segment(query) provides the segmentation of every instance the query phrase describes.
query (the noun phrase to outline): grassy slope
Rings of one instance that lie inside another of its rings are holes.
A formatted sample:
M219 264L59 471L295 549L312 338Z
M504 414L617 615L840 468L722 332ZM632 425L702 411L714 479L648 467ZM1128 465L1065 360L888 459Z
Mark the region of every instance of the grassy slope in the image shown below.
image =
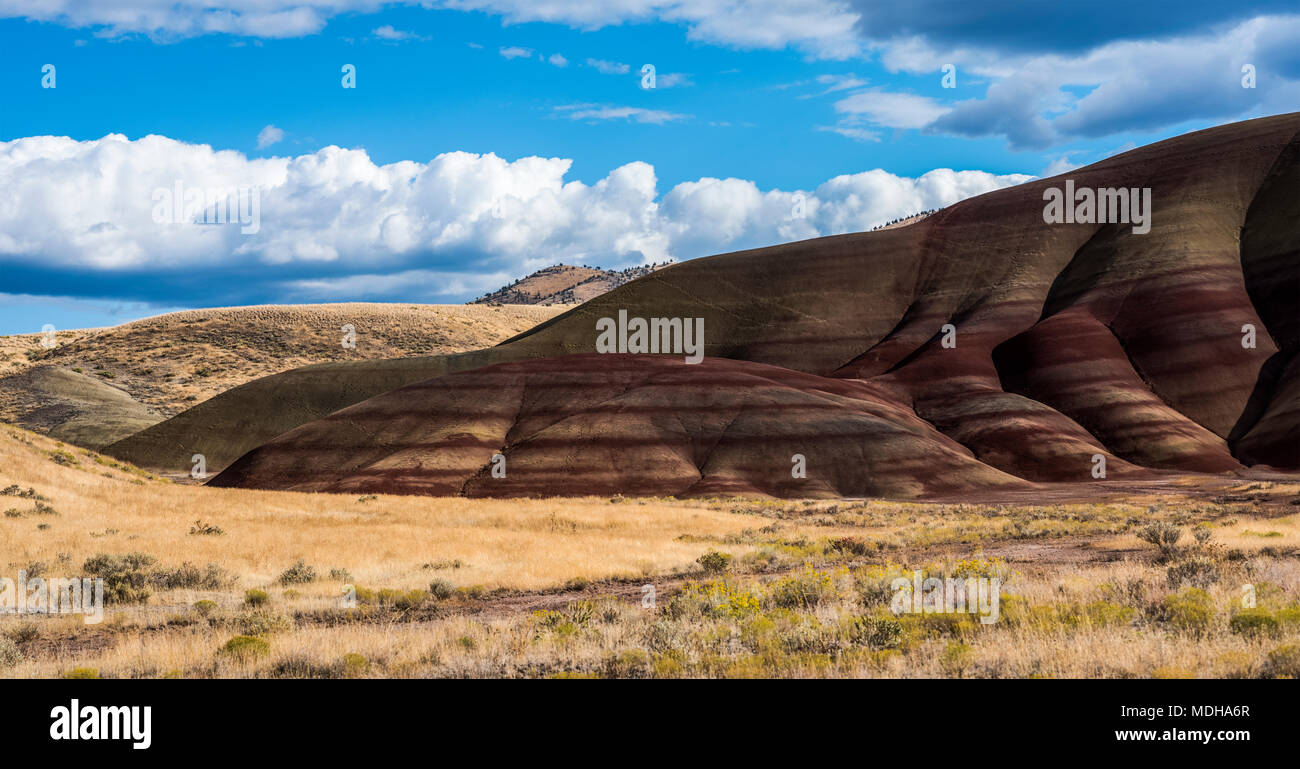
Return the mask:
M343 303L326 305L260 306L187 311L136 321L109 328L58 332L58 345L51 351L40 348L40 334L0 337L0 373L10 375L41 364L75 368L111 383L138 401L167 416L251 380L301 366L330 361L381 359L456 353L490 346L557 314L559 309L524 306L427 305ZM353 324L357 335L355 349L342 347L342 325ZM0 418L13 422L12 415L0 411Z
M212 309L174 313L108 328L58 332L56 348L42 349L39 335L0 336L0 421L20 424L84 446L98 448L132 434L207 399L255 379L319 362L388 359L455 353L490 346L553 316L559 310L528 306L409 305L346 303L330 305L266 306ZM341 342L345 323L356 330L356 347L346 349Z
M145 604L111 606L106 624L86 626L76 617L0 617L0 643L11 640L24 657L0 669L0 676L57 676L80 666L106 676L542 676L560 674L630 676L1272 675L1285 672L1300 626L1284 623L1275 634L1248 636L1230 630L1243 581L1255 583L1269 616L1290 617L1300 597L1298 484L1239 484L1212 502L1197 482L1230 487L1226 479L1194 480L1161 493L1114 497L1102 504L1004 505L587 499L511 501L263 492L173 485L91 452L70 450L41 435L0 427L0 486L33 487L58 514L36 515L33 500L2 495L0 505L22 515L0 517L4 577L35 566L50 576L78 575L91 555L141 552L157 557L157 569L212 564L236 581L212 588L155 589ZM870 587L910 567L940 573L970 568L1004 577L1008 595L1002 621L988 628L954 616L896 618L900 635L886 647L861 629L889 618ZM1181 628L1161 612L1168 598L1186 591L1168 584L1167 566L1134 537L1137 520L1212 521L1215 543L1175 560L1210 560L1220 578L1208 590L1211 612L1196 628ZM363 600L359 609L339 609L336 597L345 581L373 590L415 591L405 609ZM258 634L270 645L267 655L238 661L217 651L236 634ZM724 581L700 577L694 560L713 548L736 556ZM276 578L299 558L316 569L318 580L288 588ZM240 605L247 588L266 589L270 607L255 610ZM461 589L438 601L419 591L434 579ZM197 519L225 529L222 535L189 535ZM658 586L656 608L641 607L642 583ZM208 618L189 607L201 598L219 605Z

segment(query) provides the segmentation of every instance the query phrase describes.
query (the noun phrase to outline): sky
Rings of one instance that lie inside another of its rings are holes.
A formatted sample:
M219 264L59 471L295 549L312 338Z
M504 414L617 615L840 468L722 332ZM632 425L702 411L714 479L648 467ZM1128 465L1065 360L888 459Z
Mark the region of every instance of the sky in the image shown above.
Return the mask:
M1300 109L1300 9L1292 2L1087 3L818 0L447 0L413 3L370 0L0 0L0 334L115 324L175 309L249 304L347 301L464 302L539 268L560 262L620 269L862 229L1036 177L1053 175L1153 141L1218 124Z

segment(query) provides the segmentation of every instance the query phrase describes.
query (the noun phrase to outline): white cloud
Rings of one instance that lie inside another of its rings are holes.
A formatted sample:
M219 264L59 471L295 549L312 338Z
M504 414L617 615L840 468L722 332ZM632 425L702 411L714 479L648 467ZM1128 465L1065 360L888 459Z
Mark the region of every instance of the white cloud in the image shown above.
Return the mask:
M1069 157L1078 151L1070 151L1062 154L1056 158L1046 167L1041 175L1046 178L1066 173L1074 169L1079 167L1079 164L1072 161Z
M601 74L614 75L626 75L630 70L630 65L623 63L589 58L585 61L587 66L597 69Z
M282 141L284 137L284 131L270 124L269 124L259 131L257 138L257 148L262 149Z
M548 57L547 61L551 64L557 67L563 68L568 66L569 62L562 54L557 53Z
M523 58L530 58L534 52L533 49L515 46L503 47L499 48L499 54L506 59Z
M689 74L681 73L664 73L656 75L656 88L668 88L693 86L694 84Z
M397 42L409 40L421 40L428 39L414 33L395 29L392 25L383 25L373 30L372 35L377 38L388 41Z
M154 135L133 141L111 134L93 142L46 136L0 142L0 266L22 266L68 276L89 276L82 285L148 269L155 277L182 272L195 293L220 286L232 296L292 296L293 300L409 297L421 292L446 296L452 282L475 294L501 283L503 275L517 275L560 261L618 266L690 257L860 229L1030 178L940 169L913 179L877 170L836 177L810 191L761 190L752 180L707 178L679 184L661 194L653 167L641 161L620 166L592 185L568 179L570 159L529 157L509 161L492 154L444 153L425 163L406 161L377 166L364 151L329 147L294 157L256 158ZM154 192L181 182L187 188L258 187L261 227L256 234L241 235L238 227L155 223ZM10 286L12 292L43 293L26 284ZM794 215L798 196L803 196L805 217ZM169 294L162 299L182 303L191 297ZM412 288L442 282L439 291Z
M666 111L627 106L584 105L567 105L556 107L556 111L567 114L570 119L577 120L628 120L634 122L660 125L670 122L688 119L690 115Z
M102 0L92 3L38 0L0 0L0 17L17 17L62 24L73 27L101 27L111 36L139 33L160 37L188 37L216 33L271 38L298 37L318 33L332 16L345 11L374 11L390 3L380 0Z
M943 114L915 103L884 110L878 122L862 116L856 121L970 137L1003 136L1014 149L1044 148L1076 138L1163 128L1194 120L1215 121L1295 110L1300 90L1292 53L1300 40L1300 17L1280 3L1272 6L1292 13L1266 16L1263 10L1242 22L1249 10L1217 13L1194 8L1187 24L1154 23L1150 17L1140 26L1147 38L1082 30L1089 45L1059 47L1068 31L1059 29L1059 17L1041 9L1029 14L1037 23L1058 22L1043 34L1031 23L984 46L977 28L955 35L954 20L999 19L1021 11L964 9L954 11L840 0L544 0L419 0L419 6L491 13L509 24L545 21L584 30L657 21L684 26L688 40L745 49L798 49L816 58L843 59L874 54L890 71L939 76L940 68L950 63L958 66L958 91L943 95L962 99ZM92 3L63 0L0 0L0 18L19 18L89 29L101 36L141 34L164 39L217 33L275 39L316 34L336 15L374 13L391 6L418 4L416 0L102 0ZM1239 68L1247 63L1260 66L1258 89L1239 88ZM609 74L626 74L626 65L592 59L587 64ZM501 48L502 55L532 56L529 48ZM374 31L377 37L408 34L386 26ZM1025 40L1037 34L1044 45L1026 47ZM926 113L936 116L930 125L916 125ZM1054 44L1067 53L1040 53ZM856 128L854 117L839 126Z
M846 125L838 125L836 126L818 126L816 130L826 132L832 132L851 139L862 142L877 142L881 141L880 133L862 128Z
M1050 147L1076 137L1093 138L1126 131L1156 130L1191 120L1229 120L1245 115L1280 113L1296 109L1286 95L1300 92L1292 61L1300 33L1300 16L1261 17L1210 33L1190 34L1158 40L1121 40L1075 55L1047 54L1000 56L987 50L943 53L957 63L959 69L987 74L994 79L982 97L959 101L929 129L968 137L1005 136L1016 150ZM1242 65L1255 63L1269 78L1252 89L1241 87ZM913 42L914 61L905 56L895 62L930 71L935 62L918 53L925 45Z
M504 17L506 23L551 22L587 30L628 23L660 21L686 25L689 39L741 48L783 48L791 44L819 56L844 59L863 50L853 27L859 17L840 0L619 0L615 2L591 2L587 0L428 0L422 5L470 11L481 11ZM111 36L140 33L161 37L186 37L217 33L273 38L303 36L320 32L332 17L349 13L373 13L386 7L409 4L401 0L98 0L92 4L62 0L0 0L0 17L18 17L63 24L73 27L101 27Z
M856 92L835 103L835 111L876 125L890 128L913 129L925 127L947 112L949 108L928 97L905 93L888 92L878 88Z
M820 75L815 78L816 83L827 87L819 95L825 95L841 91L864 87L868 82L850 73L845 75L838 75L826 74Z

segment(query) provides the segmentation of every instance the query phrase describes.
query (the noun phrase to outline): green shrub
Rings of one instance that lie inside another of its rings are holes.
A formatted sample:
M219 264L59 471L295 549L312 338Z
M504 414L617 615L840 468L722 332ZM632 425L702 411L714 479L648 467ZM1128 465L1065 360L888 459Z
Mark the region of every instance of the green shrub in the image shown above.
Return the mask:
M854 588L862 604L868 608L876 606L886 606L890 604L893 598L895 591L892 585L894 580L903 576L901 568L892 564L884 567L878 566L870 566L853 572L853 582ZM911 579L908 580L910 590Z
M65 466L75 466L79 464L78 460L70 453L61 449L57 449L48 453L49 458L57 464Z
M425 605L429 599L429 594L425 591L416 589L407 591L396 589L380 589L377 594L378 603L382 606L389 607L397 611L410 611L418 609Z
M1275 616L1282 628L1289 630L1300 628L1300 605L1295 604L1277 610Z
M754 593L735 584L720 579L706 582L688 582L679 593L673 596L664 609L665 615L672 619L705 616L720 619L740 620L756 614L761 608L759 597Z
M772 586L769 599L776 606L789 609L808 609L816 607L835 595L834 585L829 575L815 571L811 566L806 566L803 571L791 575L775 582Z
M85 667L79 667L64 672L60 677L64 679L74 679L85 680L96 679L100 678L98 669Z
M1253 608L1243 610L1232 617L1229 623L1230 630L1234 633L1249 637L1260 637L1268 635L1274 635L1280 630L1280 624L1277 618L1267 610L1262 608Z
M1208 630L1214 615L1212 599L1205 590L1198 588L1187 588L1178 594L1167 596L1160 605L1160 619L1180 631L1195 635L1202 635Z
M954 677L962 677L971 657L971 647L963 642L955 641L949 641L939 660L941 666L948 675Z
M842 537L829 540L827 547L827 551L831 553L841 553L846 555L859 556L865 555L870 551L870 547L868 543L856 537Z
M438 579L430 582L428 590L429 594L434 600L441 601L449 599L455 594L455 589L453 585L445 580Z
M264 611L256 611L234 617L230 623L238 630L241 635L256 636L264 636L276 632L287 632L293 630L295 626L294 620L286 615Z
M281 585L300 584L310 583L316 580L317 576L314 568L306 564L301 559L287 569L279 576L278 581Z
M1160 550L1162 557L1168 558L1177 552L1177 543L1183 534L1181 529L1168 523L1161 522L1150 524L1137 533L1138 538L1155 546Z
M196 602L193 604L193 608L203 617L207 617L214 613L219 606L213 601L204 599Z
M240 635L235 636L228 640L221 650L225 654L241 662L245 662L268 655L270 650L269 644L266 640L256 637Z
M389 588L383 588L376 590L369 589L361 586L354 586L354 595L358 603L366 605L378 606L399 611L409 611L421 608L428 604L431 598L430 593L420 589L408 590Z
M348 653L343 656L343 663L345 671L350 675L357 675L365 673L370 668L370 662L363 655L356 653Z
M194 522L189 531L189 535L200 535L219 536L225 533L221 527L214 524L204 522L200 519Z
M267 605L269 601L269 596L265 591L258 589L250 589L245 592L244 601L245 605L251 607L259 607Z
M1300 678L1300 644L1292 644L1279 646L1268 653L1267 661L1264 666L1263 676L1267 678L1289 678L1293 679Z
M878 650L883 649L894 649L899 647L902 641L903 629L902 623L893 617L864 616L855 618L850 628L850 638L854 643Z
M1136 613L1132 607L1101 600L1088 603L1083 607L1082 616L1086 618L1089 624L1096 626L1122 625L1131 623Z
M163 590L182 589L218 590L232 586L237 579L218 564L211 563L202 569L188 562L184 562L180 566L156 570L150 576L149 580L151 584Z
M719 552L711 549L710 551L697 558L697 562L706 574L720 574L728 570L733 558L730 554Z
M1168 567L1166 571L1167 581L1169 587L1176 590L1186 585L1204 589L1219 581L1219 574L1218 569L1214 562L1206 558L1195 558L1178 562Z
M104 599L106 603L138 603L146 601L151 595L148 586L151 574L149 570L157 560L152 556L137 552L123 555L97 554L83 563L83 570L89 577L103 579L104 589Z

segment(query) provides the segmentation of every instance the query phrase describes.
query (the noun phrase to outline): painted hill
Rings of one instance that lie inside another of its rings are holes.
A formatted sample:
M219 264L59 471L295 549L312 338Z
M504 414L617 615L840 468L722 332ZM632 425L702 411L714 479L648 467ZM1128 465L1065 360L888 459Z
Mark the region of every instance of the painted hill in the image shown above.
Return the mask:
M1095 456L1105 457L1110 477L1160 470L1231 472L1251 463L1300 470L1295 437L1300 434L1300 341L1294 311L1300 292L1300 229L1295 226L1300 187L1300 113L1203 130L1119 155L1083 169L963 201L903 227L824 238L678 263L598 297L492 349L445 357L328 364L255 381L110 447L109 452L154 468L185 451L206 451L211 468L244 457L217 483L318 489L367 476L340 456L314 464L315 480L284 473L292 458L306 447L336 444L390 474L387 489L426 490L409 479L450 460L442 440L462 441L453 471L465 474L465 493L602 493L744 488L782 495L837 493L925 494L952 477L972 490L1015 482L1088 481ZM800 405L846 383L869 387L838 406L850 422L865 414L913 437L844 453L832 482L811 462L807 484L791 487L789 473L772 468L827 427L809 416L802 439L747 411L757 407L741 374L763 378L762 398ZM716 359L671 375L657 369L649 356L541 359L594 351L597 321L623 310L633 317L703 317L706 355ZM1127 224L1045 224L1044 192L1069 180L1075 188L1150 188L1154 211L1146 234ZM626 408L611 413L585 405L580 395L602 371L618 368L632 379L697 375L717 408L737 413L734 425L710 423L695 408L700 390L635 387ZM624 464L614 450L590 484L575 485L568 455L591 459L583 444L618 435L644 435L655 447ZM441 375L514 361L521 366L488 373L520 378L490 400L460 397L477 380ZM475 485L494 451L503 451L513 472L508 485ZM723 438L776 447L761 455L697 453ZM934 463L953 450L989 469L980 474ZM419 382L419 396L362 401ZM736 360L789 370L784 375L734 367ZM523 457L541 445L554 455L549 465ZM358 444L362 424L371 434L393 436ZM1246 325L1258 331L1254 347L1242 345ZM549 397L556 405L536 413L531 402ZM671 472L644 460L670 457ZM308 424L355 402L356 409Z
M403 387L302 426L243 457L213 481L212 485L316 491L486 496L577 495L600 493L675 495L771 493L792 496L910 496L969 488L1028 487L1024 481L993 469L915 415L894 393L870 383L817 376L762 364L714 358L693 366L674 356L586 354L500 364ZM485 460L500 450L506 458L504 477L493 477ZM796 453L811 470L806 481L791 477ZM926 473L917 473L916 457L926 456ZM330 478L323 477L318 467L330 467Z
M585 302L633 280L643 277L667 265L651 265L614 271L583 266L555 265L535 272L476 300L472 304L559 305L573 305Z
M0 420L48 433L75 444L98 449L248 381L320 361L380 359L459 352L494 344L556 314L558 310L542 307L379 304L352 304L237 307L176 312L108 328L59 331L54 349L43 349L39 334L1 337L6 375L0 378ZM355 347L343 347L343 325L351 325L356 333Z

